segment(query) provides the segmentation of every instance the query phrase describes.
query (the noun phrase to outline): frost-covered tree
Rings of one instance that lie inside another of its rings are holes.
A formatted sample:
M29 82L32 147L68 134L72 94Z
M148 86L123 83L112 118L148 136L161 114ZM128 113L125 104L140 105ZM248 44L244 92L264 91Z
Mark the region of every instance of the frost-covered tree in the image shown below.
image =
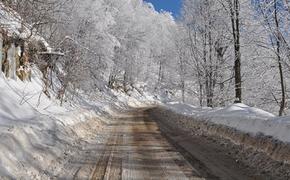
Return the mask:
M213 1L209 0L205 1L199 1L187 0L184 1L183 16L183 23L187 30L188 38L189 41L188 48L191 53L192 64L195 72L195 77L196 77L198 86L196 88L199 95L199 102L201 106L206 105L211 107L221 104L225 104L225 102L231 100L225 95L229 92L225 89L226 83L231 83L233 77L232 70L229 66L229 62L225 61L228 55L229 47L232 41L230 25L230 16L227 16L225 8L217 1Z

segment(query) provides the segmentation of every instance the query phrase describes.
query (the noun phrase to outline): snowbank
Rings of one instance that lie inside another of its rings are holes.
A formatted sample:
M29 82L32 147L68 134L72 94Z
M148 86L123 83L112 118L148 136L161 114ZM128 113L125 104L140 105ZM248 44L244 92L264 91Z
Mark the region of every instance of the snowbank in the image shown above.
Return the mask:
M221 111L221 109L217 110L202 109L195 108L189 105L185 105L172 102L171 107L161 106L147 110L150 117L156 120L160 127L170 127L176 129L177 134L181 132L185 133L193 138L204 138L217 145L230 151L229 155L236 159L238 163L242 162L242 163L263 173L268 172L266 173L280 177L279 179L289 179L290 161L290 143L286 143L260 133L255 134L247 133L243 131L240 131L235 128L219 123L219 124L209 120L210 118L206 115L211 111ZM240 111L240 107L235 107L236 105L229 107L231 113L237 110L241 114L251 114L256 117L256 113L249 113L249 111L245 112ZM182 114L182 107L187 108L187 112L191 107L192 111L199 112L199 116L194 113L194 112ZM238 106L242 106L242 109L252 109L239 103ZM262 110L262 117L265 114ZM204 111L208 111L203 116ZM232 120L235 121L234 116Z
M197 120L201 120L213 122L213 123L223 125L234 128L240 131L253 134L254 135L263 134L266 136L271 136L275 138L284 142L290 142L290 117L277 117L270 113L254 107L250 107L246 105L242 104L236 104L223 108L214 109L208 108L198 108L191 105L174 102L166 104L166 106L175 112L188 116L190 116Z
M59 102L55 99L49 99L43 92L43 85L41 72L37 68L33 68L32 78L32 82L24 82L17 80L6 79L0 71L0 134L1 138L0 147L0 179L49 179L49 175L42 171L52 168L57 168L50 171L59 171L56 169L61 167L56 164L67 162L63 158L73 152L80 135L74 132L73 127L84 122L98 117L97 113L94 108L88 109L77 105L71 106L65 103L63 107L59 107ZM93 138L97 141L99 139Z
M154 99L151 95L134 90L128 95L122 92L112 91L108 89L89 95L82 93L78 93L74 99L74 102L66 102L63 106L59 106L60 102L54 98L55 94L51 91L51 100L43 93L44 84L42 80L42 74L36 67L32 67L32 73L31 82L24 82L16 78L16 80L8 79L0 72L0 134L1 138L0 147L0 179L50 179L53 172L62 172L62 168L69 159L68 156L74 157L74 153L84 153L82 143L89 143L90 140L94 143L105 141L105 137L101 137L98 132L102 129L102 125L104 121L108 121L107 117L117 113L116 109L123 109L133 107L147 107L148 105L156 103ZM58 82L55 82L56 87Z

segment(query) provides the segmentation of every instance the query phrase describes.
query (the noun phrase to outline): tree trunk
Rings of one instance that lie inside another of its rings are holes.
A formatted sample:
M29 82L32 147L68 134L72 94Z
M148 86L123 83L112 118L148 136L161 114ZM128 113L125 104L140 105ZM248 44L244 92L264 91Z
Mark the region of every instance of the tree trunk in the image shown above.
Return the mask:
M163 74L162 70L163 72L162 64L162 60L159 61L159 66L158 79L158 84L160 85L163 79Z
M211 31L210 29L208 34L209 40L208 39L209 43L209 72L208 76L209 80L209 86L208 103L208 107L213 107L214 88L214 80L213 73L214 75L213 64L213 56L212 58L213 49L212 36ZM209 27L211 27L211 23L210 21Z
M232 5L231 1L229 1L230 3L230 7L231 17L232 27L234 42L235 61L234 65L235 79L235 103L241 103L242 101L242 87L241 68L241 61L240 42L240 33L239 7L239 0L234 0Z
M185 103L185 69L184 60L183 62L184 54L183 56L182 51L183 50L179 49L179 57L180 73L180 77L181 83L180 87L182 92L182 102Z
M216 46L217 60L217 66L216 71L220 71L219 67L224 67L225 63L224 55L226 51L227 47L221 47L219 43L218 42ZM224 96L224 88L225 90L224 75L222 71L217 75L216 75L219 82L220 97L219 98L219 105L223 107L224 105L225 107Z
M183 80L181 85L182 87L181 86L182 89L182 102L185 103L185 83Z
M280 79L282 95L282 98L279 111L279 116L282 116L285 108L286 99L284 79L283 69L282 65L281 52L281 38L279 28L279 23L277 5L277 0L275 0L274 3L274 9L275 7L274 14L275 18L276 32L276 42L277 48L276 46L277 56L278 64Z

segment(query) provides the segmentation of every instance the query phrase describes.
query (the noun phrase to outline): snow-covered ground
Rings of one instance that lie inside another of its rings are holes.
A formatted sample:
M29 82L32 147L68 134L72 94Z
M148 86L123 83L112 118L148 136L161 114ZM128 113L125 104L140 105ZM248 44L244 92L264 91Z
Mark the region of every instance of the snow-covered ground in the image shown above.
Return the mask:
M289 143L290 141L290 117L277 117L270 113L254 107L250 107L244 104L234 104L224 108L217 108L213 109L209 108L198 108L188 104L184 104L176 102L172 102L165 105L168 106L167 107L176 112L184 115L193 117L194 119L199 120L209 121L214 123L228 126L244 132L249 133L256 135L261 133L267 136L271 136L281 141Z
M32 82L25 82L7 79L0 72L0 134L1 138L0 147L0 176L14 178L28 177L39 178L39 172L47 167L67 150L68 146L57 139L73 143L78 138L67 127L95 117L96 113L91 110L87 110L80 107L74 107L67 105L60 107L55 99L48 99L42 92L43 85L40 72L34 69L33 73Z
M84 122L94 120L94 124L100 123L104 117L105 113L110 114L114 114L114 108L125 108L131 106L138 107L142 107L150 98L154 101L150 96L139 94L133 91L132 96L127 96L120 92L113 92L100 94L94 98L89 98L85 96L77 97L74 103L65 103L61 108L59 101L55 99L53 95L50 100L43 92L43 83L41 79L41 72L33 67L32 82L24 82L17 80L6 79L0 71L0 134L1 138L0 147L0 179L6 178L41 179L46 179L49 175L45 176L47 168L57 168L51 171L60 171L61 166L60 163L65 163L64 154L68 155L74 151L72 148L75 144L79 144L79 139L83 139L89 134L88 129L90 125L84 125ZM101 142L103 137L93 137L95 142Z

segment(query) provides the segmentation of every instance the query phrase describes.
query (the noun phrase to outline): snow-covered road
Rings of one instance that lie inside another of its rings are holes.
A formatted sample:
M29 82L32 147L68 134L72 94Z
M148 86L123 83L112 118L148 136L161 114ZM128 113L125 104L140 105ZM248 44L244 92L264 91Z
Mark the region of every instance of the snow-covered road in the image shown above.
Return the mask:
M108 127L106 131L110 136L102 152L99 153L99 157L91 176L92 179L183 179L204 179L196 171L183 157L162 135L156 123L149 118L147 114L145 114L144 109L139 109L123 113L114 119Z
M238 162L229 154L230 150L226 150L217 143L203 136L192 136L171 124L165 124L160 120L152 118L145 108L140 108L126 111L116 114L104 127L98 134L107 137L105 141L88 146L84 145L83 150L76 156L72 156L62 173L54 177L57 179L159 179L157 180L166 179L179 180L190 179L236 179L238 180L265 179L266 177Z
M75 144L74 151L64 158L61 159L62 168L57 164L53 164L50 168L51 174L46 173L46 177L54 179L121 179L129 180L134 179L154 179L158 180L165 179L179 180L194 179L204 179L176 149L167 140L160 131L156 122L149 118L148 114L142 109L127 110L124 112L118 112L111 117L107 117L106 122L100 126L100 120L93 120L84 122L76 125L76 129L81 130L80 134L84 135L86 139L90 139L90 141L81 141ZM87 129L89 132L82 132Z

